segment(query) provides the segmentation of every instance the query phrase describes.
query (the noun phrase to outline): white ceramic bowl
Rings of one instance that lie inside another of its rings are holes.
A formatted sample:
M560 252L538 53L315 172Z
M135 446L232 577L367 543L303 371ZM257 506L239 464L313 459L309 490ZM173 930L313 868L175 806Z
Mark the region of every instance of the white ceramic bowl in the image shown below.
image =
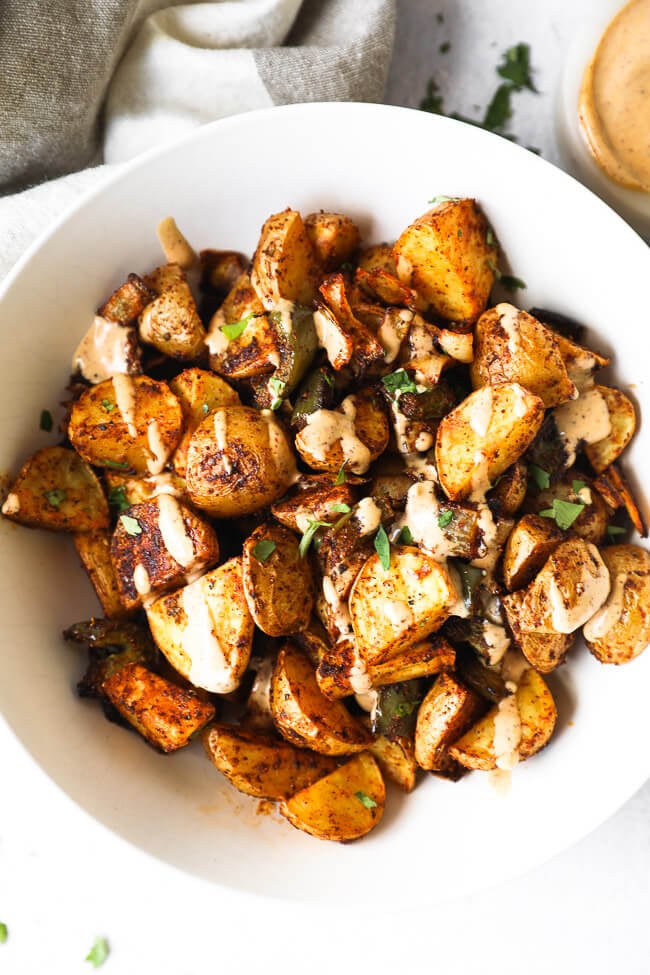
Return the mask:
M154 229L160 217L172 212L194 246L233 247L250 253L266 216L289 205L308 212L321 207L346 212L358 221L367 241L391 239L438 194L477 197L493 223L515 273L529 284L520 301L553 308L588 323L592 343L615 358L614 377L650 416L644 356L639 354L650 252L624 222L586 189L532 154L496 136L448 119L397 108L367 105L327 104L286 107L232 118L198 130L181 143L136 162L82 203L29 252L6 284L1 300L0 472L14 472L31 451L55 439L37 431L41 409L55 409L67 379L71 352L99 302L131 271L145 270L161 260ZM650 769L646 712L650 685L650 654L622 668L604 668L579 647L571 653L571 663L550 677L561 715L551 747L514 771L510 795L499 795L480 772L452 785L428 776L411 796L392 794L381 826L363 841L345 846L316 841L272 816L257 816L255 801L239 796L208 762L198 742L177 756L160 757L133 735L107 723L95 703L76 699L73 687L83 669L83 652L61 643L62 627L98 610L67 538L24 529L1 521L4 574L0 602L3 654L0 707L9 725L50 778L94 818L144 851L202 878L250 892L314 902L384 904L388 890L417 888L419 900L445 900L524 871L577 840L617 809L645 781ZM648 427L643 424L626 459L635 484L648 484L650 449Z

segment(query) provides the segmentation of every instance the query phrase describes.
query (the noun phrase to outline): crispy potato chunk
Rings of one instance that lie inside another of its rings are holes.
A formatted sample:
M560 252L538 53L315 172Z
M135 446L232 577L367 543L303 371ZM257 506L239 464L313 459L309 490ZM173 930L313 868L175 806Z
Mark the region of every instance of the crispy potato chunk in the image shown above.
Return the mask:
M111 558L111 534L107 531L94 531L86 533L75 533L72 539L83 566L94 588L103 610L105 616L111 619L118 619L127 616L131 613L122 603L118 582Z
M138 663L129 663L103 682L103 691L110 702L118 711L150 744L165 753L172 752L187 745L194 734L214 717L215 710L213 705L200 699L192 690L179 687L154 673Z
M333 317L334 321L344 336L352 340L353 350L348 360L356 372L363 373L373 364L383 361L384 350L381 344L369 329L354 315L348 297L346 280L340 272L329 276L320 284L319 291ZM328 341L321 322L320 325L319 343L324 348L334 368L342 368L337 363L345 364L342 360L342 354L338 351L343 343L340 334L336 342ZM332 345L337 352L332 356ZM347 355L347 342L344 346ZM315 324L318 330L320 324Z
M193 684L212 692L225 694L237 689L248 665L254 630L254 624L244 596L241 558L233 558L185 587L159 598L147 608L147 616L152 635L158 647L176 670Z
M311 487L307 481L285 499L275 503L271 508L272 515L283 525L301 534L306 528L306 519L325 521L335 521L340 517L341 507L345 505L352 507L356 500L355 486L347 482L337 485L315 483Z
M591 653L603 663L621 664L632 660L644 650L650 641L650 553L636 545L624 544L606 547L602 551L602 557L609 571L612 582L612 588L608 600L583 628L583 635Z
M349 601L350 614L359 650L367 665L372 666L384 662L421 642L438 629L447 618L458 596L452 581L445 567L415 547L403 546L391 550L390 567L384 570L376 553L368 559L353 585Z
M58 531L83 532L102 531L109 527L109 509L98 479L88 466L74 451L57 446L40 449L23 465L2 507L2 513L11 520L27 526Z
M524 505L524 510L536 513L552 510L555 499L585 506L568 530L570 534L578 536L589 542L599 545L605 537L611 512L597 489L592 485L571 476L572 472L569 470L562 479L554 482L549 488L534 494L529 494Z
M377 269L381 269L386 271L393 276L397 276L397 270L393 253L393 249L394 245L389 243L376 244L363 248L359 256L358 266L363 269L369 271Z
M170 495L162 495L132 506L119 516L111 543L111 557L123 606L128 610L136 609L152 599L152 594L158 594L183 585L187 575L215 565L219 558L219 547L217 537L212 527L189 508Z
M146 477L125 476L107 469L103 476L110 504L123 511L126 506L140 503L149 500L161 494L168 494L182 500L187 500L185 480L175 472L169 471Z
M503 563L503 578L507 589L511 591L520 589L528 585L542 568L547 559L564 538L562 531L549 519L533 514L523 516L515 526L509 536L504 550Z
M358 721L351 715L342 703L325 699L318 686L313 666L301 652L291 644L287 643L280 650L273 673L271 693L271 705L274 721L283 736L294 744L327 755L338 756L360 751L370 745L371 737Z
M270 311L282 300L295 301L308 306L315 298L319 271L317 259L301 216L298 211L287 209L268 218L262 228L260 239L254 256L251 274L251 283L264 307Z
M223 518L240 516L257 511L276 501L296 478L295 460L284 429L272 414L240 406L218 408L201 422L191 438L187 456L186 482L189 496L194 503L214 516Z
M223 307L216 311L210 323L207 339L207 343L210 350L210 368L224 377L234 380L238 380L262 376L273 371L281 357L282 351L278 331L268 315L262 314L244 317L245 326L239 335L228 339L227 330L228 325Z
M212 289L219 297L225 297L231 290L246 271L249 262L245 255L239 252L209 249L205 249L199 252L199 261L201 269L201 287Z
M101 317L125 326L130 325L151 301L156 298L156 292L151 288L136 274L131 273L127 279L108 299L105 304L98 309L97 314Z
M310 620L313 603L313 582L310 562L300 557L297 537L289 530L279 525L260 525L244 542L242 554L244 589L249 609L258 627L266 634L275 637L293 634L306 628Z
M169 264L164 271L158 271L147 277L146 282L158 292L158 296L145 307L138 317L139 334L142 341L155 347L166 356L183 361L190 361L199 357L205 345L205 332L186 275L178 264Z
M349 395L336 410L319 409L308 415L306 424L296 436L295 445L303 460L315 470L337 473L345 463L345 470L357 474L364 474L372 462L386 449L389 439L389 428L385 413L376 395L370 390L362 390L358 393Z
M375 738L368 750L375 758L383 775L405 792L410 792L415 788L418 768L414 753L414 745L412 739L405 737L393 740L381 735Z
M554 335L532 316L508 303L501 303L482 314L475 327L476 344L470 372L474 388L502 382L516 382L541 398L546 408L553 407L577 396L578 390L569 377Z
M248 730L220 724L213 724L203 731L202 739L207 753L215 766L239 791L252 796L274 800L286 799L314 783L337 768L336 759L301 748L297 748L285 741L252 733Z
M352 258L360 245L360 232L355 223L348 217L342 214L321 211L307 215L304 221L305 228L313 249L320 264L326 272L332 271Z
M442 774L446 777L458 777L448 753L448 746L458 739L484 711L483 701L476 692L466 687L451 674L441 674L436 680L421 703L418 713L415 737L415 760L421 768Z
M353 758L335 771L280 804L279 810L293 826L321 839L348 842L365 835L378 824L383 813L385 802L385 787L378 765L372 755L365 752Z
M577 631L568 634L553 632L536 632L527 628L529 620L522 608L526 594L524 589L502 597L501 601L506 614L507 621L515 643L531 666L542 674L550 673L563 663L577 636Z
M216 408L241 405L239 395L225 380L211 372L197 368L188 368L170 381L169 386L181 405L184 430L183 435L173 457L174 470L184 478L185 474L189 444L194 431L205 417Z
M166 383L143 376L117 375L85 391L72 406L68 434L73 447L89 463L103 468L130 470L140 474L156 474L162 471L167 461L178 445L182 434L182 414L180 404Z
M458 199L441 203L420 217L404 231L394 245L393 254L399 279L417 291L420 296L430 303L434 311L445 319L462 322L474 322L484 310L494 281L497 258L497 246L488 244L488 224L473 199Z
M492 386L485 386L475 391L442 419L438 428L435 449L436 463L441 486L450 499L457 500L485 490L522 455L534 438L544 420L544 405L541 399L516 383L503 383Z
M611 426L611 431L607 437L595 443L585 446L585 452L594 471L599 474L606 470L610 465L616 461L632 438L636 429L636 416L633 404L619 389L597 385L596 388L604 399L608 409Z
M598 369L603 368L609 364L610 360L576 343L570 339L554 331L553 334L565 364L569 378L581 392L593 384L593 376Z
M519 761L523 761L535 754L548 743L555 727L557 712L551 693L540 674L532 668L524 671L514 696L519 717L521 736L516 750ZM498 767L500 756L495 745L495 722L502 703L495 707L448 749L451 757L468 769L492 770Z

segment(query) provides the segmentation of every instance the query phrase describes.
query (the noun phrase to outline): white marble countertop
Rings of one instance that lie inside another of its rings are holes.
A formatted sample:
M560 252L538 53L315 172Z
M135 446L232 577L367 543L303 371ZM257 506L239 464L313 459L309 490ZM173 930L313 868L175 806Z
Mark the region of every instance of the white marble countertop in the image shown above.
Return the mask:
M9 940L0 947L0 972L10 975L72 975L93 970L83 959L97 934L109 938L112 953L102 971L114 975L152 972L158 975L190 975L214 968L220 972L300 972L441 972L454 975L478 970L500 974L587 971L592 975L648 972L648 915L650 900L650 783L610 820L571 849L516 881L435 909L409 903L409 877L418 864L404 864L404 875L387 887L385 915L360 911L342 917L333 912L250 899L203 885L137 853L88 818L51 785L0 721L1 789L0 794L0 919L9 927ZM507 0L401 0L394 59L386 99L392 103L417 107L430 77L435 77L447 110L479 118L499 83L495 70L503 51L519 42L529 43L538 95L526 92L515 96L510 130L522 144L535 146L553 163L559 160L554 124L554 100L565 49L594 7L594 0L549 0L536 4ZM360 883L383 883L380 863L375 877L360 878Z

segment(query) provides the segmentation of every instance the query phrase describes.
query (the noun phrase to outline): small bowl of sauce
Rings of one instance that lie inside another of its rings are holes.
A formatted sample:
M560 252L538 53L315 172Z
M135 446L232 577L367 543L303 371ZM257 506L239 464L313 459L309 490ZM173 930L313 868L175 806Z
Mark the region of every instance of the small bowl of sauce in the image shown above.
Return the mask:
M604 0L595 6L594 21L570 50L564 71L558 116L558 139L566 167L620 213L643 237L650 238L650 0L632 0L622 7L619 0Z

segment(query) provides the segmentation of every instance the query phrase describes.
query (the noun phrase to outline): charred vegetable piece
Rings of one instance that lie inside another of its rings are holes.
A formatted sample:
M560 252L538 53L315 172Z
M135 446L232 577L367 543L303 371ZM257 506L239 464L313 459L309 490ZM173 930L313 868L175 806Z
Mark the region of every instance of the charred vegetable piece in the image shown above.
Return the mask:
M430 389L418 393L406 392L399 396L399 409L407 418L424 420L439 419L448 413L457 404L457 398L452 388L442 379L438 384Z
M284 399L294 391L309 369L318 347L312 312L310 308L295 303L290 313L286 314L280 311L269 313L280 338L280 363L269 382L269 387L274 391L276 399ZM278 408L274 401L270 408Z
M104 318L124 326L131 324L151 301L156 298L156 292L151 288L136 274L131 273L127 279L108 299L104 305L99 308L97 314Z
M472 613L477 611L480 604L480 587L484 574L482 569L471 565L461 561L454 561L453 565L460 579L462 590L462 595L463 601L468 611Z
M85 674L77 685L80 697L104 697L103 682L129 663L141 663L149 667L155 667L159 659L158 652L148 631L140 625L130 622L97 618L73 624L64 631L63 635L66 640L87 645L89 653L89 664Z
M545 418L535 438L526 453L526 460L535 465L539 469L547 473L551 481L558 479L567 468L569 460L563 440L560 436L552 413L548 413Z
M491 704L497 704L508 692L503 678L496 670L487 667L480 661L475 652L466 647L462 647L457 650L456 667L458 674L463 682Z
M393 684L380 688L378 692L377 705L373 713L372 730L375 734L382 735L391 740L407 737L414 733L417 720L417 712L425 693L423 681L418 679Z
M296 398L291 417L291 424L294 429L299 430L306 425L307 417L321 409L331 409L335 401L335 383L333 371L327 366L322 366L309 373L301 385Z

